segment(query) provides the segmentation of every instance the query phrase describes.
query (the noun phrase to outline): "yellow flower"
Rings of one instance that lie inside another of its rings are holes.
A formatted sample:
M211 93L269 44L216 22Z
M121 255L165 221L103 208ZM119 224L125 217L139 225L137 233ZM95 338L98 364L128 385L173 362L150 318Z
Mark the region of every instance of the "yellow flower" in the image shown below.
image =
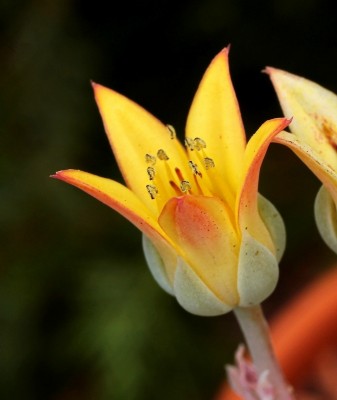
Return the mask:
M142 108L122 95L100 85L93 84L96 99L110 143L127 186L111 180L76 170L59 171L54 177L76 186L111 207L124 216L143 232L143 246L149 267L154 277L162 288L176 297L178 301L186 310L199 315L219 315L227 312L238 306L248 306L260 303L274 290L278 277L278 261L284 249L285 235L282 219L272 204L257 194L260 167L266 151L273 137L288 125L287 119L275 119L265 122L246 145L245 135L239 109L230 78L228 63L228 49L224 49L213 60L202 79L189 113L186 128L185 149L178 141L172 126L163 124Z
M307 165L323 184L317 195L315 203L315 216L317 225L322 237L331 249L337 252L337 217L336 213L337 193L337 96L332 92L309 80L278 69L268 67L265 71L269 74L279 99L281 106L286 117L294 117L290 128L292 133L282 132L275 137L275 141L284 144L293 150L302 161Z

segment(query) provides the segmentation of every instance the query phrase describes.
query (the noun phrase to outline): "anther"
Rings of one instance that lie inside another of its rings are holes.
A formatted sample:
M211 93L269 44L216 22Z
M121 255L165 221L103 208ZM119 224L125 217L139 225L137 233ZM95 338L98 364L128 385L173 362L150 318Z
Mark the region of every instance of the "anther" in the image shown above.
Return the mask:
M193 142L194 142L194 148L199 151L200 150L204 148L206 148L206 142L202 139L198 137L196 137Z
M147 155L146 153L145 158L146 163L152 166L154 166L156 163L156 157L152 155L148 154Z
M195 147L194 140L190 138L186 137L184 142L186 147L190 150L193 151Z
M198 168L197 163L196 165L193 161L189 161L188 163L194 175L197 175L202 176L202 175Z
M211 169L209 168L214 168L215 166L215 164L212 158L206 157L205 159L204 157L204 162L206 170Z
M157 153L157 157L161 160L169 160L169 158L163 149L159 149Z
M151 198L151 199L155 199L158 193L158 190L156 186L152 185L146 185L146 188Z
M180 188L183 193L186 193L191 190L191 184L186 180L182 180L180 184Z
M155 169L152 167L148 167L147 170L148 175L150 180L154 180L155 174Z
M176 133L175 129L172 125L168 124L166 126L169 131L170 135L170 137L173 141L176 137Z

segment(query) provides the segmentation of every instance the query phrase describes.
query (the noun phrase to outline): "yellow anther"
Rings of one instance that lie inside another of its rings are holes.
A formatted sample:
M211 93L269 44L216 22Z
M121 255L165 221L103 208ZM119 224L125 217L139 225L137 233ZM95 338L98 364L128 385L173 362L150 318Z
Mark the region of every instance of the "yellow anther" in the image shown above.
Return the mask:
M157 157L161 160L169 160L169 158L163 149L159 149L157 153Z
M176 133L175 129L172 125L168 124L166 126L169 131L170 135L170 137L172 140L176 138Z
M186 137L185 140L185 145L189 150L193 151L195 148L195 144L193 139Z
M156 157L152 155L148 154L147 155L146 153L145 158L146 163L152 166L154 166L156 163Z
M156 186L152 185L146 185L146 188L151 198L151 199L155 199L158 193L158 190Z
M148 167L147 170L148 175L150 180L154 180L155 174L155 169L152 167Z
M209 168L214 168L215 166L215 164L212 158L206 157L205 159L204 157L204 162L206 170L211 169Z
M189 161L188 163L194 175L198 175L201 176L201 174L198 168L197 163L196 165L193 161Z
M200 150L204 148L206 148L206 142L202 139L198 137L197 137L193 140L194 144L194 148L199 151Z
M180 188L183 193L186 193L191 190L191 184L186 180L182 180L180 184Z

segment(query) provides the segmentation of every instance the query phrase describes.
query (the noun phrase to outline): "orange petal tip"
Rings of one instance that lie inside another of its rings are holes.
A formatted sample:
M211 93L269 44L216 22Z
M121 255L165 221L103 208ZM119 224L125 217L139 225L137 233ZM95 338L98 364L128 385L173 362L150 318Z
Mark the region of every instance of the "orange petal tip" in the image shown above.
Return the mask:
M55 179L64 180L65 180L65 176L67 172L75 171L77 171L73 169L70 169L66 170L62 170L58 171L48 177Z
M260 72L267 74L267 75L271 75L274 70L275 72L275 68L268 66L267 66Z

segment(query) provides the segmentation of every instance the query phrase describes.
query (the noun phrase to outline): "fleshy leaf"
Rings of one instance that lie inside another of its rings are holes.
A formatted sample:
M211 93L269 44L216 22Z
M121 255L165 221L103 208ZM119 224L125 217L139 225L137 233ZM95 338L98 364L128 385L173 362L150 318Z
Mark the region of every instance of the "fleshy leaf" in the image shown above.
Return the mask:
M336 205L333 199L327 189L323 185L319 191L316 197L314 209L316 222L318 229L323 239L326 243L333 251L337 253L337 216Z
M205 141L207 146L205 150L208 156L213 159L219 175L222 176L228 187L230 192L235 193L242 166L245 143L245 135L239 107L230 77L228 61L228 55L229 49L225 48L214 58L205 73L193 100L188 117L186 128L186 137L192 138L199 137ZM189 152L190 156L194 161L198 162L195 152Z
M210 290L188 264L181 258L179 259L174 281L174 292L178 302L185 310L193 314L201 316L215 316L224 314L232 310L232 307L224 303Z
M278 264L276 258L269 249L254 238L246 231L243 235L239 257L238 268L238 289L240 300L239 305L243 307L248 307L259 304L272 293L276 286L278 280L279 274Z

